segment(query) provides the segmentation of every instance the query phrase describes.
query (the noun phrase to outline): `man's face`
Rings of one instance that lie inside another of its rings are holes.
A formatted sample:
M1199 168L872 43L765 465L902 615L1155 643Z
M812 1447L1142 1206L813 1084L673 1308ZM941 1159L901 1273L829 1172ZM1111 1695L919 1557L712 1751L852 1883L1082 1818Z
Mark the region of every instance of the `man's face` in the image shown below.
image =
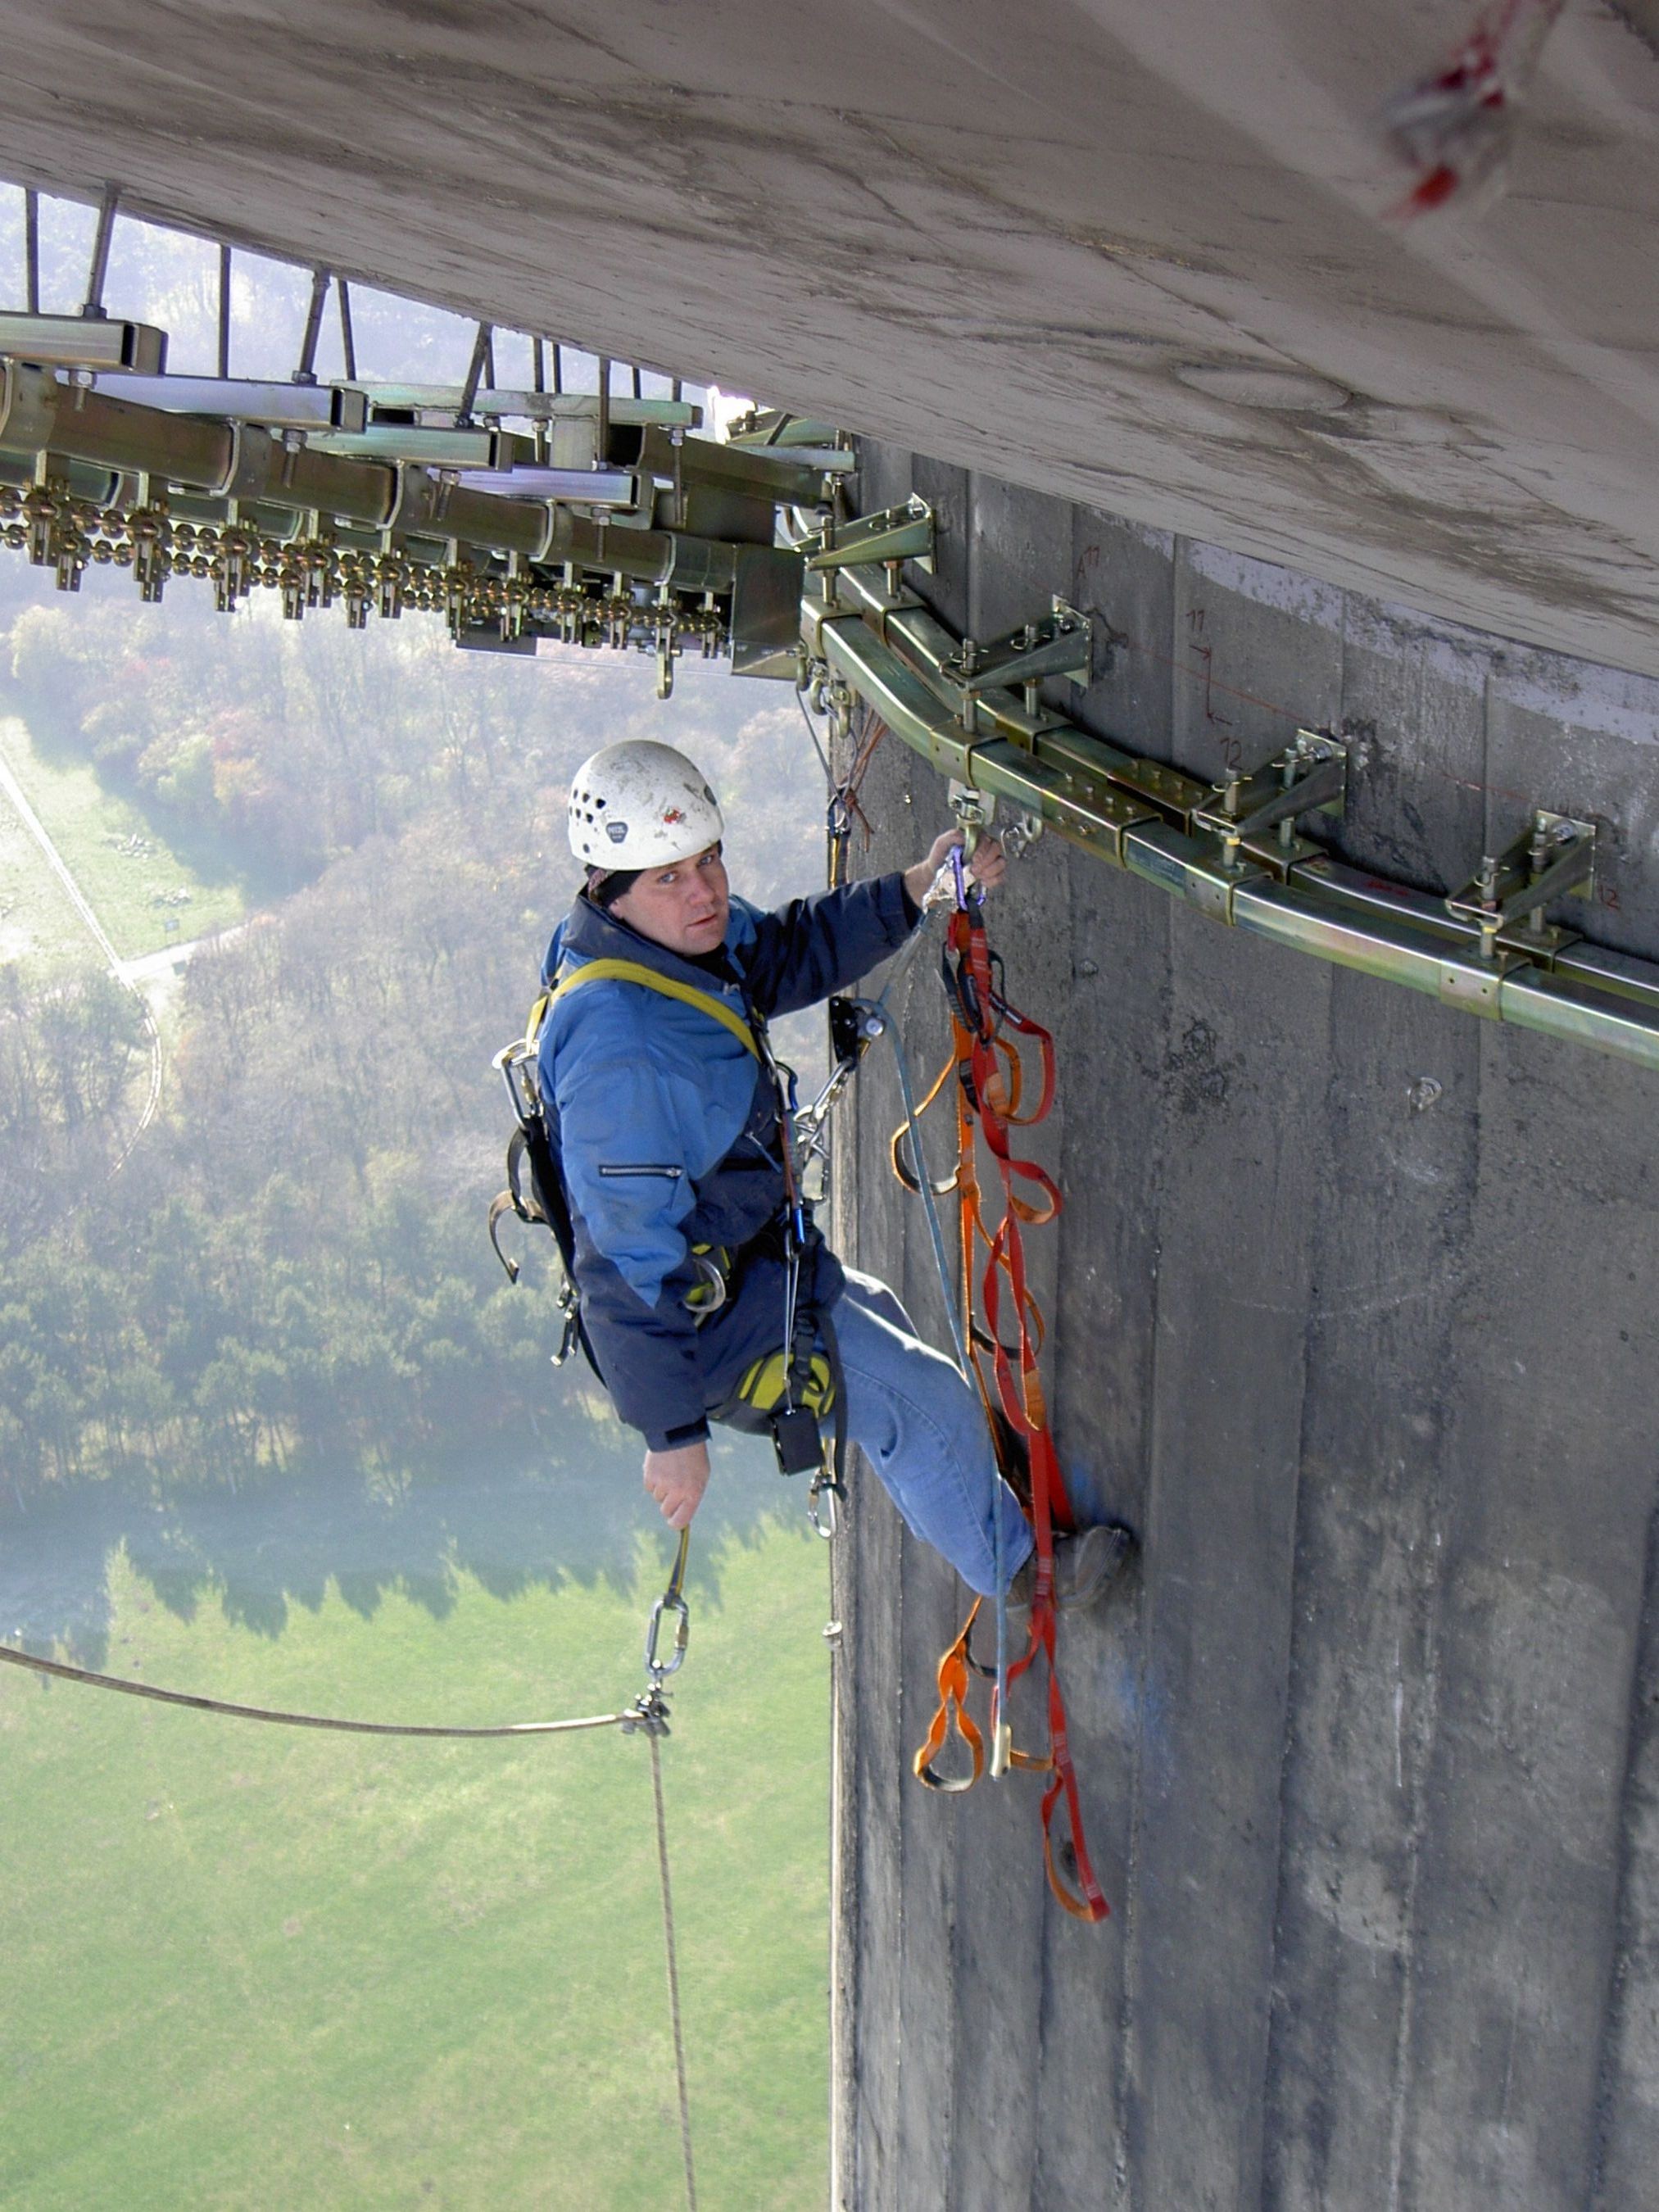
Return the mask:
M627 892L614 902L611 910L643 937L683 957L708 954L723 943L729 916L729 885L719 843L690 859L642 873Z

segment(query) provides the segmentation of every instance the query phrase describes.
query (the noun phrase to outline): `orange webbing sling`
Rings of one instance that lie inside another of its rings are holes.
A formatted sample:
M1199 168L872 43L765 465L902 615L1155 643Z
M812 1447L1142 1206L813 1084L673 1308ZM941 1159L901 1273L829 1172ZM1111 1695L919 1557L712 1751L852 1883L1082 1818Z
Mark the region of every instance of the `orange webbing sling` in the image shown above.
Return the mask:
M945 964L952 1002L952 1054L918 1110L924 1111L955 1079L958 1164L942 1190L955 1189L960 1213L961 1310L968 1324L975 1370L1003 1474L1018 1486L1027 1474L1036 1550L1036 1583L1025 1649L1006 1674L1010 1686L1043 1655L1048 1675L1046 1756L1012 1749L1008 1764L1050 1776L1041 1804L1046 1871L1053 1893L1068 1912L1092 1923L1110 1911L1090 1862L1055 1658L1054 1533L1073 1527L1073 1516L1054 1446L1039 1369L1044 1322L1026 1280L1022 1227L1052 1222L1061 1207L1060 1191L1042 1167L1012 1153L1011 1131L1041 1122L1051 1110L1056 1083L1053 1038L1046 1030L1009 1004L993 981L993 957L977 908L958 908L950 921ZM984 1740L967 1709L970 1671L988 1673L973 1657L969 1639L979 1601L938 1668L939 1706L913 1763L917 1777L931 1788L959 1792L974 1785L984 1769ZM977 1140L981 1138L995 1162L1004 1198L1001 1218L993 1230L985 1220L977 1170ZM1022 1114L1023 1063L1010 1034L1032 1044L1039 1055L1042 1088L1035 1107ZM1077 1890L1061 1878L1054 1844L1054 1815L1063 1801L1076 1864ZM968 1750L970 1771L947 1780L934 1765L953 1730ZM906 1161L903 1128L892 1139L893 1166L913 1189L922 1163ZM981 1246L986 1254L979 1285L985 1326L973 1323L974 1260ZM1011 1347L1001 1338L1005 1291L1018 1341ZM1006 1719L993 1688L991 1741ZM1023 1444L1026 1467L1014 1465Z

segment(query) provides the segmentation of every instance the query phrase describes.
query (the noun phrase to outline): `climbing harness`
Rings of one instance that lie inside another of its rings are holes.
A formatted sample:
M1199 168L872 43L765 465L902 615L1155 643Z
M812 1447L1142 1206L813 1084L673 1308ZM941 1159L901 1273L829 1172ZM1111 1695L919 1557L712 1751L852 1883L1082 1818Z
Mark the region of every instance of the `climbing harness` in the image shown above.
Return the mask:
M997 1666L988 1670L974 1658L970 1639L981 1599L939 1665L939 1708L913 1763L917 1778L931 1788L959 1792L978 1782L986 1764L984 1738L966 1709L971 1669L992 1679L990 1771L1035 1771L1049 1776L1041 1804L1047 1876L1056 1899L1073 1916L1096 1922L1109 1911L1089 1859L1055 1656L1054 1534L1075 1525L1050 1428L1040 1370L1044 1320L1027 1283L1023 1230L1054 1220L1062 1204L1057 1185L1041 1165L1014 1153L1011 1131L1042 1122L1054 1102L1055 1064L1051 1033L1011 1003L959 854L955 856L956 897L942 965L951 1010L952 1051L930 1091L892 1139L893 1169L906 1187L927 1195L955 1193L960 1219L957 1291L969 1355L1003 1476L1026 1500L1036 1542L1035 1588L1024 1650L1010 1662L1006 1640L1006 1578L999 1559ZM1047 1664L1048 1754L1030 1753L1014 1747L1008 1715L1008 1692L1042 1654ZM918 1120L950 1085L956 1096L957 1160L952 1176L931 1189L918 1146ZM994 1160L1004 1208L994 1226L988 1224L976 1162L981 1141ZM953 1730L968 1749L970 1771L946 1779L934 1764ZM1054 1834L1054 1814L1065 1804L1077 1889L1063 1879ZM1038 1097L1026 1111L1022 1044L1036 1050L1040 1073ZM983 1326L974 1321L975 1261L984 1250L978 1285ZM1005 1304L1018 1342L1004 1340Z
M489 1205L487 1226L492 1246L511 1283L520 1280L520 1264L501 1249L499 1225L509 1210L521 1223L546 1226L554 1236L560 1261L559 1304L563 1334L552 1363L562 1367L579 1342L596 1377L599 1370L582 1328L574 1279L574 1228L563 1182L544 1117L536 1070L543 1026L554 1004L574 991L601 980L623 980L697 1008L732 1032L758 1061L762 1049L750 1024L722 1000L639 963L611 957L587 962L539 995L531 1010L524 1033L495 1054L491 1064L502 1077L516 1125L507 1152L507 1184ZM702 1249L692 1255L700 1279L687 1300L702 1320L725 1303L727 1273L719 1253Z
M827 1316L801 1300L801 1268L809 1242L811 1201L805 1185L807 1168L825 1155L829 1110L869 1037L858 1028L854 1001L838 1000L842 1056L828 1083L808 1109L799 1106L795 1072L775 1055L765 1022L750 1006L743 1014L714 994L630 959L607 957L586 961L544 990L532 1006L523 1034L496 1054L492 1063L503 1079L516 1123L507 1152L507 1184L491 1203L487 1221L492 1246L512 1282L520 1279L520 1266L501 1249L498 1229L507 1212L552 1231L562 1265L558 1300L564 1328L553 1364L561 1366L579 1341L597 1377L603 1378L582 1327L574 1274L574 1225L540 1093L538 1066L543 1028L554 1006L573 992L606 980L629 982L695 1008L734 1035L765 1073L774 1103L786 1202L774 1230L785 1276L780 1350L753 1362L727 1402L712 1416L742 1429L764 1428L772 1439L781 1474L811 1474L806 1513L815 1531L828 1540L836 1532L838 1504L845 1499L846 1413L834 1332ZM724 1305L737 1255L723 1248L696 1246L690 1255L699 1279L684 1299L700 1323ZM832 1445L826 1454L820 1423L824 1414L833 1415Z
M733 1034L756 1060L763 1060L763 1049L750 1023L719 998L640 963L619 957L586 960L556 983L533 1008L527 1031L538 1035L543 1019L554 1005L578 989L599 981L617 980L631 982L696 1008Z

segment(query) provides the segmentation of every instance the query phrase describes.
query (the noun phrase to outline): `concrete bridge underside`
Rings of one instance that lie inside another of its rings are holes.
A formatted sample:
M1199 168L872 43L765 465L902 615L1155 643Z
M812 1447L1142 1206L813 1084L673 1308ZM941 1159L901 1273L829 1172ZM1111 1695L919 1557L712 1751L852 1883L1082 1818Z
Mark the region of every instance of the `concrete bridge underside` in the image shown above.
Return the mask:
M9 174L91 194L114 179L136 208L617 354L750 390L917 451L1532 641L1657 674L1659 514L1648 495L1659 403L1653 227L1659 214L1659 9L1653 0L1571 0L1525 106L1509 192L1486 216L1404 226L1388 218L1402 189L1382 149L1378 113L1389 94L1445 59L1478 0L843 0L831 11L715 0L619 8L605 0L0 0L0 101Z
M1059 1440L1084 1500L1141 1528L1142 1571L1108 1620L1069 1638L1065 1662L1090 1823L1115 1919L1089 1932L1046 1904L1029 1785L931 1800L906 1775L957 1595L866 1485L846 1559L839 1756L838 2202L860 2212L1059 2212L1078 2207L1650 2212L1659 2163L1659 1363L1652 1078L1246 939L1046 838L997 918L1016 991L1058 1034L1063 1103L1043 1141L1068 1195L1038 1275L1053 1320ZM1301 722L1347 732L1358 765L1340 848L1430 890L1456 886L1539 805L1601 820L1594 939L1659 953L1655 278L1658 74L1651 0L1570 0L1526 111L1509 194L1487 216L1401 228L1375 123L1386 93L1440 58L1474 13L1451 0L849 0L828 15L738 3L265 0L0 0L0 110L13 174L91 195L112 177L138 210L759 395L866 432L862 504L924 492L942 517L939 610L983 637L1071 596L1118 640L1076 711L1106 736L1207 777L1265 761ZM878 1057L849 1115L841 1176L850 1245L934 1320L924 1243L884 1180L894 1086ZM872 867L908 858L943 812L932 775L888 746L871 777ZM916 975L903 1013L916 1048L942 1029L933 985Z

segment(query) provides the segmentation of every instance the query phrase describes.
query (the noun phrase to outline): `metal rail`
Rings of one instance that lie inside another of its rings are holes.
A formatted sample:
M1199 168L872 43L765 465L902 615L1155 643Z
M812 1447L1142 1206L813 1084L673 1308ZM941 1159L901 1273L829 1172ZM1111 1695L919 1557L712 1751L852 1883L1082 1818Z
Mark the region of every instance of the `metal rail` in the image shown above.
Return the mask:
M1340 740L1311 730L1261 775L1214 787L1091 735L1042 704L1037 684L1054 672L1087 678L1089 623L1058 601L1045 620L985 647L957 638L902 583L895 550L913 559L931 546L932 515L917 501L837 531L799 534L808 562L800 628L808 681L833 711L862 699L899 738L946 777L1009 802L1032 833L1042 824L1225 925L1437 998L1461 1011L1579 1042L1659 1071L1659 965L1587 944L1546 919L1544 907L1589 888L1594 865L1594 827L1539 810L1510 854L1486 857L1468 885L1448 899L1352 867L1297 833L1306 815L1340 810L1347 763Z

